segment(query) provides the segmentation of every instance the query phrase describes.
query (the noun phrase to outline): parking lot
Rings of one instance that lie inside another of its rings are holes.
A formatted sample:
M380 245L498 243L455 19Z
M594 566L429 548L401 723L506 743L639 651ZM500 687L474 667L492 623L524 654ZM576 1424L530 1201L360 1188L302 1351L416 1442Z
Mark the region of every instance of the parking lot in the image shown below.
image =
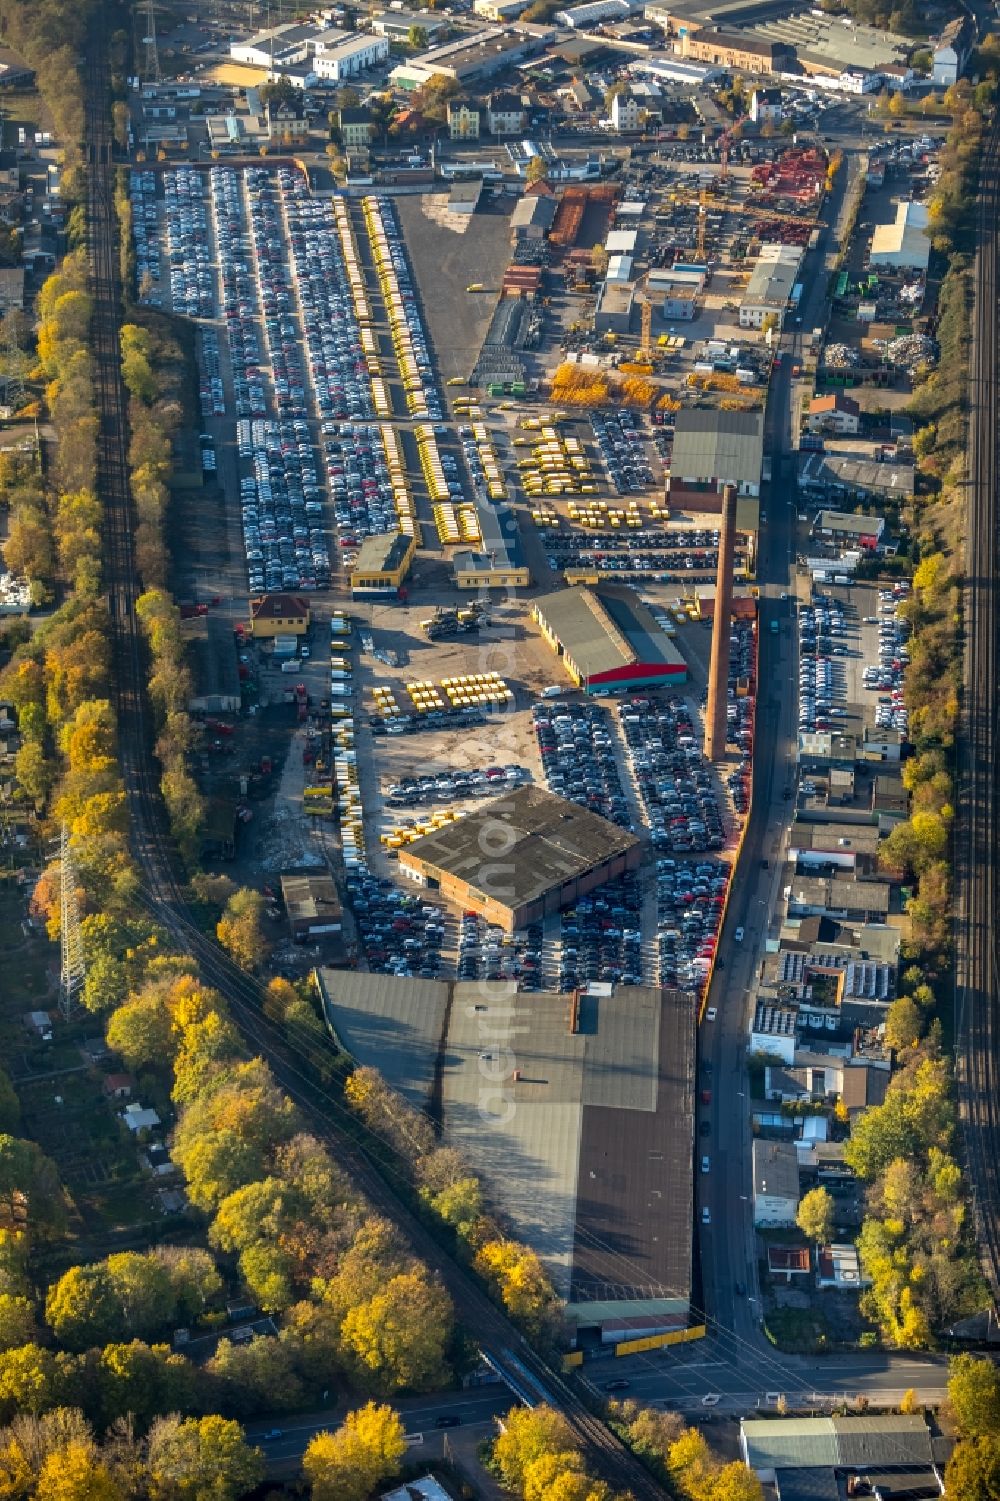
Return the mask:
M208 496L217 497L218 557L241 558L247 593L283 590L316 594L310 661L294 656L286 669L266 651L252 670L262 702L291 698L295 715L301 680L312 712L299 763L281 781L281 815L305 851L332 847L309 835L333 817L362 963L394 973L509 979L527 990L582 981L700 985L709 967L729 872L725 858L745 808L753 697L736 695L735 680L751 677L752 633L733 629L732 761L721 779L702 759L699 705L709 641L679 608L683 586L714 577L719 534L711 525L668 519L656 502L667 435L644 417L625 411L564 421L488 407L457 389L449 423L439 381L454 348L443 324L444 358L428 337L413 250L401 230L417 211L409 199L313 200L296 172L264 167L133 173L137 249L147 292L198 323L199 391L204 429L197 450ZM635 694L618 704L540 695L560 674L521 602L492 603L481 621L450 633L437 624L456 601L447 568L451 544L478 539L474 506L517 495L515 474L537 515L552 572L574 566L633 577L671 594L692 648L693 679L687 694ZM398 848L496 794L537 781L649 839L659 870L623 880L513 941L418 895L398 876ZM328 614L324 592L348 571L364 536L400 529L417 536L420 602ZM270 870L286 844L265 817L252 841ZM330 773L308 771L329 738ZM485 301L461 294L482 324ZM475 687L470 699L449 684Z
M908 729L908 714L903 702L902 674L909 657L908 647L909 627L899 608L908 591L904 584L892 587L820 585L813 590L811 602L798 606L799 676L799 732L803 733L843 731L861 735L866 727L897 730L905 739Z

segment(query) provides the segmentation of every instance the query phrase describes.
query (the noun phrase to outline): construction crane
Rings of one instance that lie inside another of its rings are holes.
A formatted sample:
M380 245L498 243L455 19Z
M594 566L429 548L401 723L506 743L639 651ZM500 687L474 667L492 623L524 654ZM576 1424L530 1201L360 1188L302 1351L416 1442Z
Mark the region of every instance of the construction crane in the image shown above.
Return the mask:
M636 292L640 307L640 340L638 354L640 360L651 361L653 353L652 334L652 315L653 309L649 294L649 281L650 271L648 270L637 279Z

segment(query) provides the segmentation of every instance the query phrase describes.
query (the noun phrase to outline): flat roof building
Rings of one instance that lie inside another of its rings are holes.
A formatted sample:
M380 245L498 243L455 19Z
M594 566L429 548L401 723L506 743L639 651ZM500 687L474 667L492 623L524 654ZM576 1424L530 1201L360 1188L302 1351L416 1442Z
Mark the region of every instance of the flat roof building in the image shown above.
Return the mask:
M898 204L895 221L889 225L879 224L874 230L869 260L872 270L926 271L929 263L930 241L928 231L929 219L927 205L921 202L903 201Z
M903 464L835 452L811 452L800 455L798 475L800 489L826 492L833 497L877 495L894 497L902 502L911 499L914 493L915 471L913 464Z
M458 1150L481 1180L487 1201L541 1258L573 1323L600 1330L602 1337L683 1326L688 1312L691 1282L694 1115L694 1000L686 991L595 986L573 997L548 993L531 994L461 982L454 984L323 969L317 973L326 1016L340 1044L361 1064L372 1064L419 1109L437 1100L444 1143ZM484 1075L482 1059L491 1050L516 1056L507 1074Z
M187 707L191 712L212 714L225 713L238 713L241 707L241 689L235 639L231 621L224 617L210 614L181 621L181 629L187 656L192 666L192 691Z
M764 1484L777 1485L781 1496L838 1497L844 1493L838 1485L836 1471L872 1478L873 1471L886 1473L885 1496L942 1494L942 1487L935 1465L930 1431L923 1415L885 1413L855 1417L835 1417L742 1419L740 1437L741 1457ZM928 1491L918 1484L918 1475L932 1484ZM832 1490L820 1488L825 1477L832 1483ZM887 1472L894 1472L894 1483Z
M399 852L399 867L404 874L464 908L474 909L509 932L519 929L554 912L615 877L639 866L641 845L633 835L576 804L532 784L473 810L453 823L415 840Z
M760 329L768 317L776 318L779 329L789 303L797 278L802 258L801 247L767 244L763 246L740 304L739 315L739 327Z
M280 884L291 936L297 943L340 933L342 924L342 907L335 883L328 874L311 871L293 871L281 875Z
M401 11L379 13L372 17L370 23L371 29L375 34L387 37L392 41L403 42L407 41L410 30L415 27L420 27L430 43L446 27L447 22L427 10L420 12Z
M747 412L728 412L717 409L693 408L680 410L676 415L669 484L671 495L677 487L683 492L706 492L719 496L727 484L735 485L740 496L759 497L763 452L763 413L759 411ZM689 503L696 503L692 494Z
M578 585L541 597L533 602L532 613L545 639L562 660L572 680L588 694L605 694L649 685L673 686L685 683L688 669L683 657L647 607L632 590L608 585L593 587Z
M630 328L635 296L635 287L630 281L613 278L609 276L600 287L594 315L595 332L628 333Z
M352 598L380 595L395 597L408 573L416 550L416 540L414 536L401 532L372 535L364 538L350 576Z
M514 34L511 30L493 29L475 33L464 33L457 39L429 50L395 68L390 76L393 83L406 90L420 89L434 76L450 77L461 85L501 72L519 63L539 49L539 42L533 37Z

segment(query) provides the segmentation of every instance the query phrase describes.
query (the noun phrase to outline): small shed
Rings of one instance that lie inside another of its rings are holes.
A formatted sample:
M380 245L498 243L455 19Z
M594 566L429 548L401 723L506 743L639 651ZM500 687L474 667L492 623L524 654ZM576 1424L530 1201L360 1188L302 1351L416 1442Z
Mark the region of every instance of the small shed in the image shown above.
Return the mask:
M103 1089L105 1096L111 1099L125 1101L130 1100L135 1081L132 1075L128 1073L113 1073L105 1075L103 1082Z

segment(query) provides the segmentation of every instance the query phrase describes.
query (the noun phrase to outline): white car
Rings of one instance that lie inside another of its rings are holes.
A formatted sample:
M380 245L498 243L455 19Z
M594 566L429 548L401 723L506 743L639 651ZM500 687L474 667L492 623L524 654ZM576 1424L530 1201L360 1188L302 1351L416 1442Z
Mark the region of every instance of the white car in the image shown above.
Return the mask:
M715 1022L717 1015L717 1007L709 1007L706 1012L706 1022Z
M703 1155L701 1159L701 1170L702 1174L708 1174L710 1171L710 1157L707 1155Z
M742 943L745 935L745 931L743 926L739 926L735 929L734 938L737 943Z

